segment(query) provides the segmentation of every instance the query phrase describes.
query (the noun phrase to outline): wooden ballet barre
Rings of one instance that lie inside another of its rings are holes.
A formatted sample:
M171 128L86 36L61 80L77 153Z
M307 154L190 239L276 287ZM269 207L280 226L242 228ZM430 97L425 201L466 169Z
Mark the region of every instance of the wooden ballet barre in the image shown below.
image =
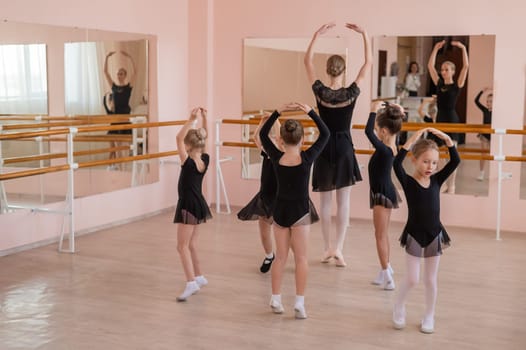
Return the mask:
M162 152L151 154L142 155L125 157L108 160L91 161L79 163L77 162L78 168L84 168L96 166L127 162L138 160L152 159L178 155L178 151L168 151L166 152ZM4 174L0 174L0 181L9 180L19 178L56 172L70 169L70 164L62 164L64 165L53 166L42 168L12 172Z
M47 116L35 114L36 115L9 115L3 114L0 116L0 120L7 120L5 121L14 120L43 120L50 121L55 120L59 121L66 120L83 120L98 119L113 118L117 120L127 121L129 118L138 117L144 117L148 118L148 116L144 114L115 114L93 115L84 115L62 116Z
M26 162L42 160L58 159L63 158L67 158L67 153L50 153L46 154L30 156L18 157L5 158L3 162L6 164L10 164ZM106 148L91 150L79 151L73 152L73 156L81 156L98 154L129 150L129 146L120 146L116 147Z
M86 162L78 163L78 168L84 168L98 166L108 165L118 163L122 163L140 160L145 160L158 158L178 155L180 153L177 151L165 151L167 152L162 152L151 154L140 155L134 156L122 157L114 159L90 161Z
M95 135L85 136L76 134L74 137L74 141L77 142L128 142L132 141L132 135L126 134L117 134ZM41 141L48 142L63 142L67 141L67 137L44 137ZM36 140L33 138L22 138L20 139L16 139L16 141L29 141L33 142Z
M461 147L458 151L461 159L468 160L495 160L495 156L488 154L472 154L467 152L463 152ZM226 147L238 147L257 148L254 142L237 142L225 141L220 144ZM375 149L355 149L356 154L366 155L370 155L374 153ZM514 161L526 161L526 157L519 157L512 156L504 158L505 160ZM446 148L442 148L440 154L440 158L449 158ZM307 149L313 143L305 141L302 149Z
M188 121L184 120L178 121L171 121L161 122L128 124L124 124L105 126L96 126L78 127L77 130L78 133L89 132L104 131L115 130L127 130L137 128L159 127L166 126L183 125ZM61 128L61 129L33 132L26 132L6 134L0 135L0 140L10 139L25 138L40 136L48 136L66 134L70 132L70 128Z
M239 119L222 119L221 122L223 124L228 124L249 125L258 125L260 121L255 119L249 119L245 120ZM316 124L310 119L296 119L305 127L316 127Z

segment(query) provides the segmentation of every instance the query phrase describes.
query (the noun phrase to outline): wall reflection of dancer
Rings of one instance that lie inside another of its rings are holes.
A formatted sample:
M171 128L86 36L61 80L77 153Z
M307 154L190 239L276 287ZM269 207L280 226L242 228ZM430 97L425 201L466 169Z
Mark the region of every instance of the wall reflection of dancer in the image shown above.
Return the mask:
M336 266L342 267L346 266L342 253L350 212L350 194L351 186L362 179L353 146L350 130L350 126L352 115L357 98L360 93L360 87L372 65L372 53L369 38L366 31L362 28L354 24L346 24L346 27L362 35L364 44L365 61L353 83L347 87L343 87L345 72L345 61L339 54L328 57L326 70L330 80L329 86L325 86L321 81L316 78L313 60L313 47L318 37L335 26L333 23L324 25L316 31L309 46L304 59L307 75L315 95L320 116L330 130L331 134L327 145L314 164L312 185L313 191L320 192L320 213L325 249L321 262L328 263L332 258L336 258ZM336 192L337 209L336 222L336 243L332 242L330 233L332 204L332 191Z
M438 110L437 115L436 122L441 123L459 123L460 120L455 108L460 89L464 87L469 67L467 49L460 41L452 41L450 45L460 48L462 52L463 65L456 82L453 80L456 68L454 63L450 61L446 61L441 64L440 77L435 67L436 59L439 50L445 45L446 41L443 40L436 43L430 56L428 63L428 67L431 79L437 88L437 106ZM455 193L455 185L456 171L451 174L446 182L446 186L445 190L449 193ZM448 133L455 144L458 144L459 133Z
M479 109L483 112L483 124L487 124L491 125L492 121L492 111L493 93L491 93L491 88L487 87L478 93L475 99L475 103ZM481 148L484 150L489 150L490 146L491 134L479 134L478 136L481 142ZM483 181L485 174L485 165L486 161L482 158L480 161L480 172L477 178L478 181ZM483 94L486 94L486 105L484 105L479 101Z
M104 64L104 73L107 81L111 88L112 93L111 98L113 106L112 110L113 114L130 114L131 110L129 103L133 87L135 83L136 71L135 63L131 55L124 51L120 51L121 54L129 59L132 67L132 72L130 72L128 80L128 73L126 69L122 67L119 68L117 72L117 81L113 80L109 72L108 64L109 58L116 54L116 51L112 51L107 54ZM126 135L132 134L131 129L124 130L110 130L107 134ZM116 152L110 152L110 159L116 159ZM128 122L123 122L119 123L111 123L111 125L126 124L131 124ZM110 144L111 147L116 147L117 143L112 141Z

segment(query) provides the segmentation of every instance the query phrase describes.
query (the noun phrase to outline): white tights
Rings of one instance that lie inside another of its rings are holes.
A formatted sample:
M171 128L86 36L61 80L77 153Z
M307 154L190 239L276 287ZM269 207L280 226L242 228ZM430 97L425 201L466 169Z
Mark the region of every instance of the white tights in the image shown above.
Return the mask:
M350 208L350 196L351 186L347 186L336 190L337 209L336 222L336 241L335 245L331 239L330 231L331 223L332 201L332 195L333 191L320 192L320 215L323 238L324 238L325 250L331 252L335 250L342 252L347 228L349 222Z
M429 257L424 258L424 273L425 297L426 305L424 318L431 319L434 317L435 307L437 296L437 279L440 256ZM419 281L420 263L422 258L406 254L406 264L407 274L399 289L399 293L395 302L396 303L395 307L401 310L405 304L407 296L411 288L415 286Z

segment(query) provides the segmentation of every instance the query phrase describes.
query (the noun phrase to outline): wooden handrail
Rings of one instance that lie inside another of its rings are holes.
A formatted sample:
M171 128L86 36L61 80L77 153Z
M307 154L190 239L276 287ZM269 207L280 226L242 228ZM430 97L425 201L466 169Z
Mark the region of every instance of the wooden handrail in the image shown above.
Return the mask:
M132 142L132 135L126 134L108 134L106 135L92 135L90 136L74 135L75 142ZM67 141L67 137L44 137L41 141L48 142L63 142ZM20 139L16 139L16 141L28 141L35 142L35 138L22 138Z
M168 151L166 152L162 152L150 154L134 156L125 157L114 159L103 160L78 163L78 168L83 168L97 166L107 165L132 161L139 160L153 159L163 157L178 155L178 151ZM27 170L12 172L4 174L0 174L0 181L8 180L25 177L44 174L66 170L70 169L70 164L62 164L64 165L52 166L43 168Z
M113 118L125 120L129 119L131 117L144 117L148 118L150 116L143 114L114 114L92 115L83 115L61 116L48 116L36 114L29 114L25 115L17 114L0 114L0 120L37 120L35 119L44 120L78 120L104 118Z
M49 153L45 154L29 156L18 157L4 158L4 164L10 164L26 162L44 160L56 159L63 158L67 158L67 153ZM119 147L104 148L91 150L77 151L72 154L75 156L81 156L99 154L128 150L131 148L128 146L117 146Z
M89 132L104 131L115 130L127 130L137 128L159 127L166 126L184 125L187 121L185 120L179 120L177 121L155 122L132 124L127 124L104 126L94 126L78 127L77 130L78 133ZM0 135L0 140L23 138L42 136L60 135L69 133L69 128L61 128L61 129L33 132L24 132L18 133L4 134Z

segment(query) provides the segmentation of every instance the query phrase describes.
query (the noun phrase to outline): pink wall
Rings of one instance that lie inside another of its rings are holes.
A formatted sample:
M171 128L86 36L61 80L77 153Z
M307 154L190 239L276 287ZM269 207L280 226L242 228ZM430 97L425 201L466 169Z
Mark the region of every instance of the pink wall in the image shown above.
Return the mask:
M424 9L420 1L404 1L404 5L397 8L392 4L384 11L377 10L386 6L383 1L355 1L341 0L328 2L310 2L309 6L305 6L304 1L286 1L270 0L263 2L241 2L233 0L224 0L215 5L214 50L213 54L214 70L214 109L217 117L241 115L241 93L242 40L246 37L309 37L324 22L335 21L340 27L334 33L350 38L351 69L357 69L362 61L362 46L357 34L346 31L342 26L345 21L359 21L373 36L454 35L496 34L494 127L521 128L523 123L524 79L523 73L526 56L526 46L517 44L523 41L524 23L520 14L526 10L526 4L521 0L486 3L482 7L478 1L444 1L428 3ZM491 167L491 189L488 197L482 198L460 195L442 197L443 220L449 225L491 228L495 227L496 207L496 162ZM518 199L519 179L519 164L505 163L504 170L513 173L513 179L503 183L503 229L524 231L524 225L519 216L526 211L526 201ZM223 155L233 155L237 161L223 165L231 201L239 205L245 204L257 189L257 181L240 180L240 151L236 149L224 149ZM371 218L367 203L368 185L365 181L353 188L351 216L355 218ZM364 123L367 115L371 88L364 88L355 111L355 123ZM505 153L520 154L520 140L506 139ZM223 139L239 138L240 130L229 126L224 130L232 130L224 135ZM365 138L357 132L353 132L356 145L361 148L367 147ZM433 13L442 13L444 8L450 8L449 17L442 18L427 15ZM405 209L394 212L394 220L405 220ZM367 165L368 158L360 156L358 161ZM519 26L509 26L514 22ZM357 73L351 71L352 78Z
M149 57L157 63L159 79L157 83L157 74L150 75L150 88L158 87L158 94L152 96L150 102L159 109L155 111L161 121L166 120L180 119L188 113L188 1L184 0L162 1L154 0L147 2L135 0L97 0L86 2L59 0L40 1L36 0L6 1L2 0L0 4L2 11L2 17L12 22L20 22L46 24L124 32L143 33L157 36L156 51ZM75 203L77 210L77 230L86 230L154 212L174 205L176 201L176 189L178 168L173 164L161 165L159 177L160 181L153 184L77 199ZM0 252L51 239L59 234L61 219L56 215L33 213L26 211L19 211L15 213L0 215ZM174 149L173 136L177 128L169 127L159 133L159 150L165 151ZM49 82L50 99L63 106L63 91L59 90L63 84ZM50 112L59 113L55 107L50 104ZM64 75L58 68L54 73ZM59 97L53 98L55 92Z
M146 3L138 0L94 0L89 2L21 0L17 1L1 0L2 17L12 21L95 28L105 30L153 34L157 36L158 94L151 103L158 103L159 120L181 119L188 114L189 105L205 104L214 118L240 116L242 103L241 87L242 43L244 37L309 37L323 22L336 21L339 27L333 34L348 38L350 59L349 76L354 77L363 59L360 36L342 28L343 22L355 20L368 29L372 36L381 35L496 34L494 127L522 128L524 107L526 46L518 43L523 43L525 3L521 0L508 0L482 4L474 0L459 1L445 0L422 5L421 1L407 0L398 8L379 0L336 0L329 2L310 2L309 7L301 0L280 1L196 0L152 0ZM78 210L77 229L84 230L125 220L165 208L175 203L177 171L176 165L162 165L158 183L76 200ZM54 237L58 232L60 221L56 217L22 211L0 216L1 238L0 251ZM490 228L494 227L496 194L495 165L493 163L490 194L486 199L467 196L442 196L443 217L446 224ZM504 163L504 170L513 173L513 179L504 183L503 228L511 230L524 231L522 213L526 212L526 201L518 199L519 177L519 164ZM223 164L228 191L233 204L243 205L258 189L258 181L240 179L240 149L224 149L222 156L233 155L236 161ZM353 188L351 218L371 218L368 207L368 185L365 181ZM355 112L355 123L365 123L369 103L370 87L364 87ZM167 128L159 132L159 150L173 150L175 129ZM521 139L506 138L506 154L521 154ZM224 139L240 139L240 128L225 127ZM214 176L212 170L207 178L208 196L212 201ZM368 147L364 136L353 131L357 147ZM429 14L443 13L444 8L449 8L450 17L433 19ZM394 213L394 220L404 220L405 210L401 209ZM360 156L359 161L365 165L369 158Z

